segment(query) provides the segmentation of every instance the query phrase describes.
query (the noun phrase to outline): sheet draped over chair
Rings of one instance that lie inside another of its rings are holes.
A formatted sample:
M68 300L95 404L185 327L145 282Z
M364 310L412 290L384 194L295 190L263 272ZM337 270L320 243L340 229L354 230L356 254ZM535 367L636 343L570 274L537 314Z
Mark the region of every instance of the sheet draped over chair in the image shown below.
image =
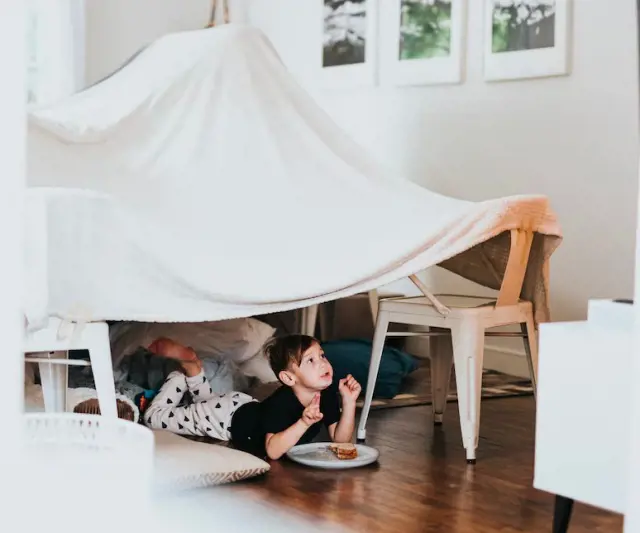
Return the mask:
M28 136L27 287L26 316L32 324L49 315L72 320L210 321L298 308L372 289L438 264L485 286L499 288L509 251L509 230L522 227L536 231L522 296L534 301L539 321L548 319L548 292L543 267L561 240L561 231L546 196L522 195L481 202L464 201L437 194L389 173L343 132L294 80L263 33L249 26L231 24L207 29L170 34L152 43L113 76L63 101L30 111Z

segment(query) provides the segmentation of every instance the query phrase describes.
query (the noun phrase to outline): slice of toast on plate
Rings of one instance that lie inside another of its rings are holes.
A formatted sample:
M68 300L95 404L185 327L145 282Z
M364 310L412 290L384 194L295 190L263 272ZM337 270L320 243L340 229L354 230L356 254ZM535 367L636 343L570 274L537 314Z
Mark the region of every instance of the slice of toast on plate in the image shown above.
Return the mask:
M338 459L343 460L347 460L354 459L358 457L358 453L357 449L355 445L351 443L334 443L329 445L329 449L336 455Z

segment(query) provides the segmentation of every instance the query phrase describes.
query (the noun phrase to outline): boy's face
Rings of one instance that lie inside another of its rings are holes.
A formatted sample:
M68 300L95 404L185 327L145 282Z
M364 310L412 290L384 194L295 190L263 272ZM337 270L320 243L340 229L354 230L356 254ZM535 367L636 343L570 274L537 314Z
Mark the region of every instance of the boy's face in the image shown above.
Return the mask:
M296 382L310 389L320 391L325 389L333 382L333 370L331 365L328 360L324 357L324 353L321 347L318 343L314 343L310 348L303 353L301 361L299 365L292 365L290 372L294 374Z

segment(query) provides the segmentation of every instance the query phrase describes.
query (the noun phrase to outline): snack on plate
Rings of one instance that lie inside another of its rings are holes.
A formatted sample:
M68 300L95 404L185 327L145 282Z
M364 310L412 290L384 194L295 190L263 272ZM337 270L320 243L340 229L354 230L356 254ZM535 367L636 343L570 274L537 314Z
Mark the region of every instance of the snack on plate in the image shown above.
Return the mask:
M348 460L357 458L358 454L357 448L354 444L350 443L334 443L329 446L329 449L336 455L338 459L343 460Z

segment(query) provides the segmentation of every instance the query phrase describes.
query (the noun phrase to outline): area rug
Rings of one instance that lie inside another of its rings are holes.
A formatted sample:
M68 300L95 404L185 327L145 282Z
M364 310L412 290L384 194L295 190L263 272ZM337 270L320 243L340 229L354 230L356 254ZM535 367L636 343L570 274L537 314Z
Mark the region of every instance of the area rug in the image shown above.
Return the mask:
M430 388L430 374L428 366L422 366L409 377L402 393L391 399L374 398L371 409L374 410L425 405L431 405L432 399ZM491 399L528 396L533 396L533 388L530 380L488 370L484 370L483 374L482 399ZM457 402L455 379L453 376L447 402ZM364 398L358 401L357 406L361 408L364 402Z

